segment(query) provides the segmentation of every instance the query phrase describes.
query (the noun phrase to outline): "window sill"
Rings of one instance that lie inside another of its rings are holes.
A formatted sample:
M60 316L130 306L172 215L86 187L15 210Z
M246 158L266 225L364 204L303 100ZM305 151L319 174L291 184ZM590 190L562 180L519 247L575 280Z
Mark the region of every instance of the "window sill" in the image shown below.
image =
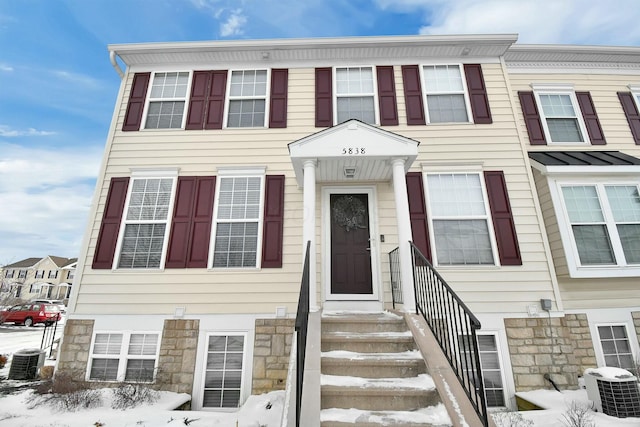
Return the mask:
M569 266L569 276L572 278L600 278L623 277L640 277L640 266L617 266L605 267L601 266L595 267L585 267Z

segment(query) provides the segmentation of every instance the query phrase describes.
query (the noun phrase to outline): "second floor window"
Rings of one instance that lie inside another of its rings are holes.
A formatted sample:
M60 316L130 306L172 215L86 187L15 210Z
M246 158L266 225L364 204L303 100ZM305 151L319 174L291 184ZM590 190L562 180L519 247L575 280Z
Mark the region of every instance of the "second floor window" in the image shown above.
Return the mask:
M18 274L18 278L24 279L25 277L26 279L26 275L27 271L25 270L20 270Z
M539 102L541 116L543 120L543 126L551 142L570 143L580 143L586 141L584 128L574 96L572 92L558 93L548 92L536 92Z
M44 270L37 270L35 274L35 278L44 278Z
M51 270L50 272L49 270L48 277L50 279L54 279L58 277L58 271L56 270Z
M15 270L7 270L5 274L5 277L8 278L13 278L14 276L14 274Z
M267 80L267 70L239 70L232 71L229 86L229 98L227 122L227 127L264 127L266 116Z
M149 99L146 116L145 129L170 129L182 127L188 90L189 76L190 72L164 72L154 74L149 95Z
M357 119L370 124L376 124L375 89L373 67L346 67L346 68L335 68L336 119L336 123L341 123L350 119Z
M132 183L125 215L124 228L121 239L118 263L118 268L160 268L168 229L167 223L169 219L169 209L171 202L174 184L174 178L135 178Z
M459 65L424 65L423 70L424 84L426 99L428 122L433 123L465 122L469 122L469 117L466 100L464 79Z

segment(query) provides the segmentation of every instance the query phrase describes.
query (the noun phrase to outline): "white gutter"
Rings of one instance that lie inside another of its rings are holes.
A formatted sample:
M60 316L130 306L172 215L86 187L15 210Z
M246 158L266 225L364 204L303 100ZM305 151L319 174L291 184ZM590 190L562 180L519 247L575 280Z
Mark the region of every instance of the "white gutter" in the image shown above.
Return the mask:
M124 77L124 73L120 67L116 59L117 54L114 50L110 51L110 61L112 65L122 80Z

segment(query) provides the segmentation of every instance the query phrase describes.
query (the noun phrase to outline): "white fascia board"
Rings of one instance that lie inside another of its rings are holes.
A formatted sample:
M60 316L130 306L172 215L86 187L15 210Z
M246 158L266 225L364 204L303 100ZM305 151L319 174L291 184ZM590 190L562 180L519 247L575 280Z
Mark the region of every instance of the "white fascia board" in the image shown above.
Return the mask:
M625 174L640 175L640 165L620 166L622 165L602 166L597 165L591 166L575 166L577 165L567 166L552 165L546 166L541 164L530 158L532 167L540 171L544 175L610 175L617 175L617 176Z

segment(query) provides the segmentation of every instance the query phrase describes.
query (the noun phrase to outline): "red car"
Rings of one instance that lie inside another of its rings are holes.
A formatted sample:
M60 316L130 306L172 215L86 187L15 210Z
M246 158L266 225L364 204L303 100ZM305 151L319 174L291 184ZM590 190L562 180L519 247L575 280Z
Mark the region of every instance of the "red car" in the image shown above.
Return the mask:
M18 324L23 324L28 327L30 327L37 323L43 323L49 326L60 319L60 311L58 306L53 304L33 303L26 303L28 304L17 305L1 312L0 313L0 323L11 322Z

